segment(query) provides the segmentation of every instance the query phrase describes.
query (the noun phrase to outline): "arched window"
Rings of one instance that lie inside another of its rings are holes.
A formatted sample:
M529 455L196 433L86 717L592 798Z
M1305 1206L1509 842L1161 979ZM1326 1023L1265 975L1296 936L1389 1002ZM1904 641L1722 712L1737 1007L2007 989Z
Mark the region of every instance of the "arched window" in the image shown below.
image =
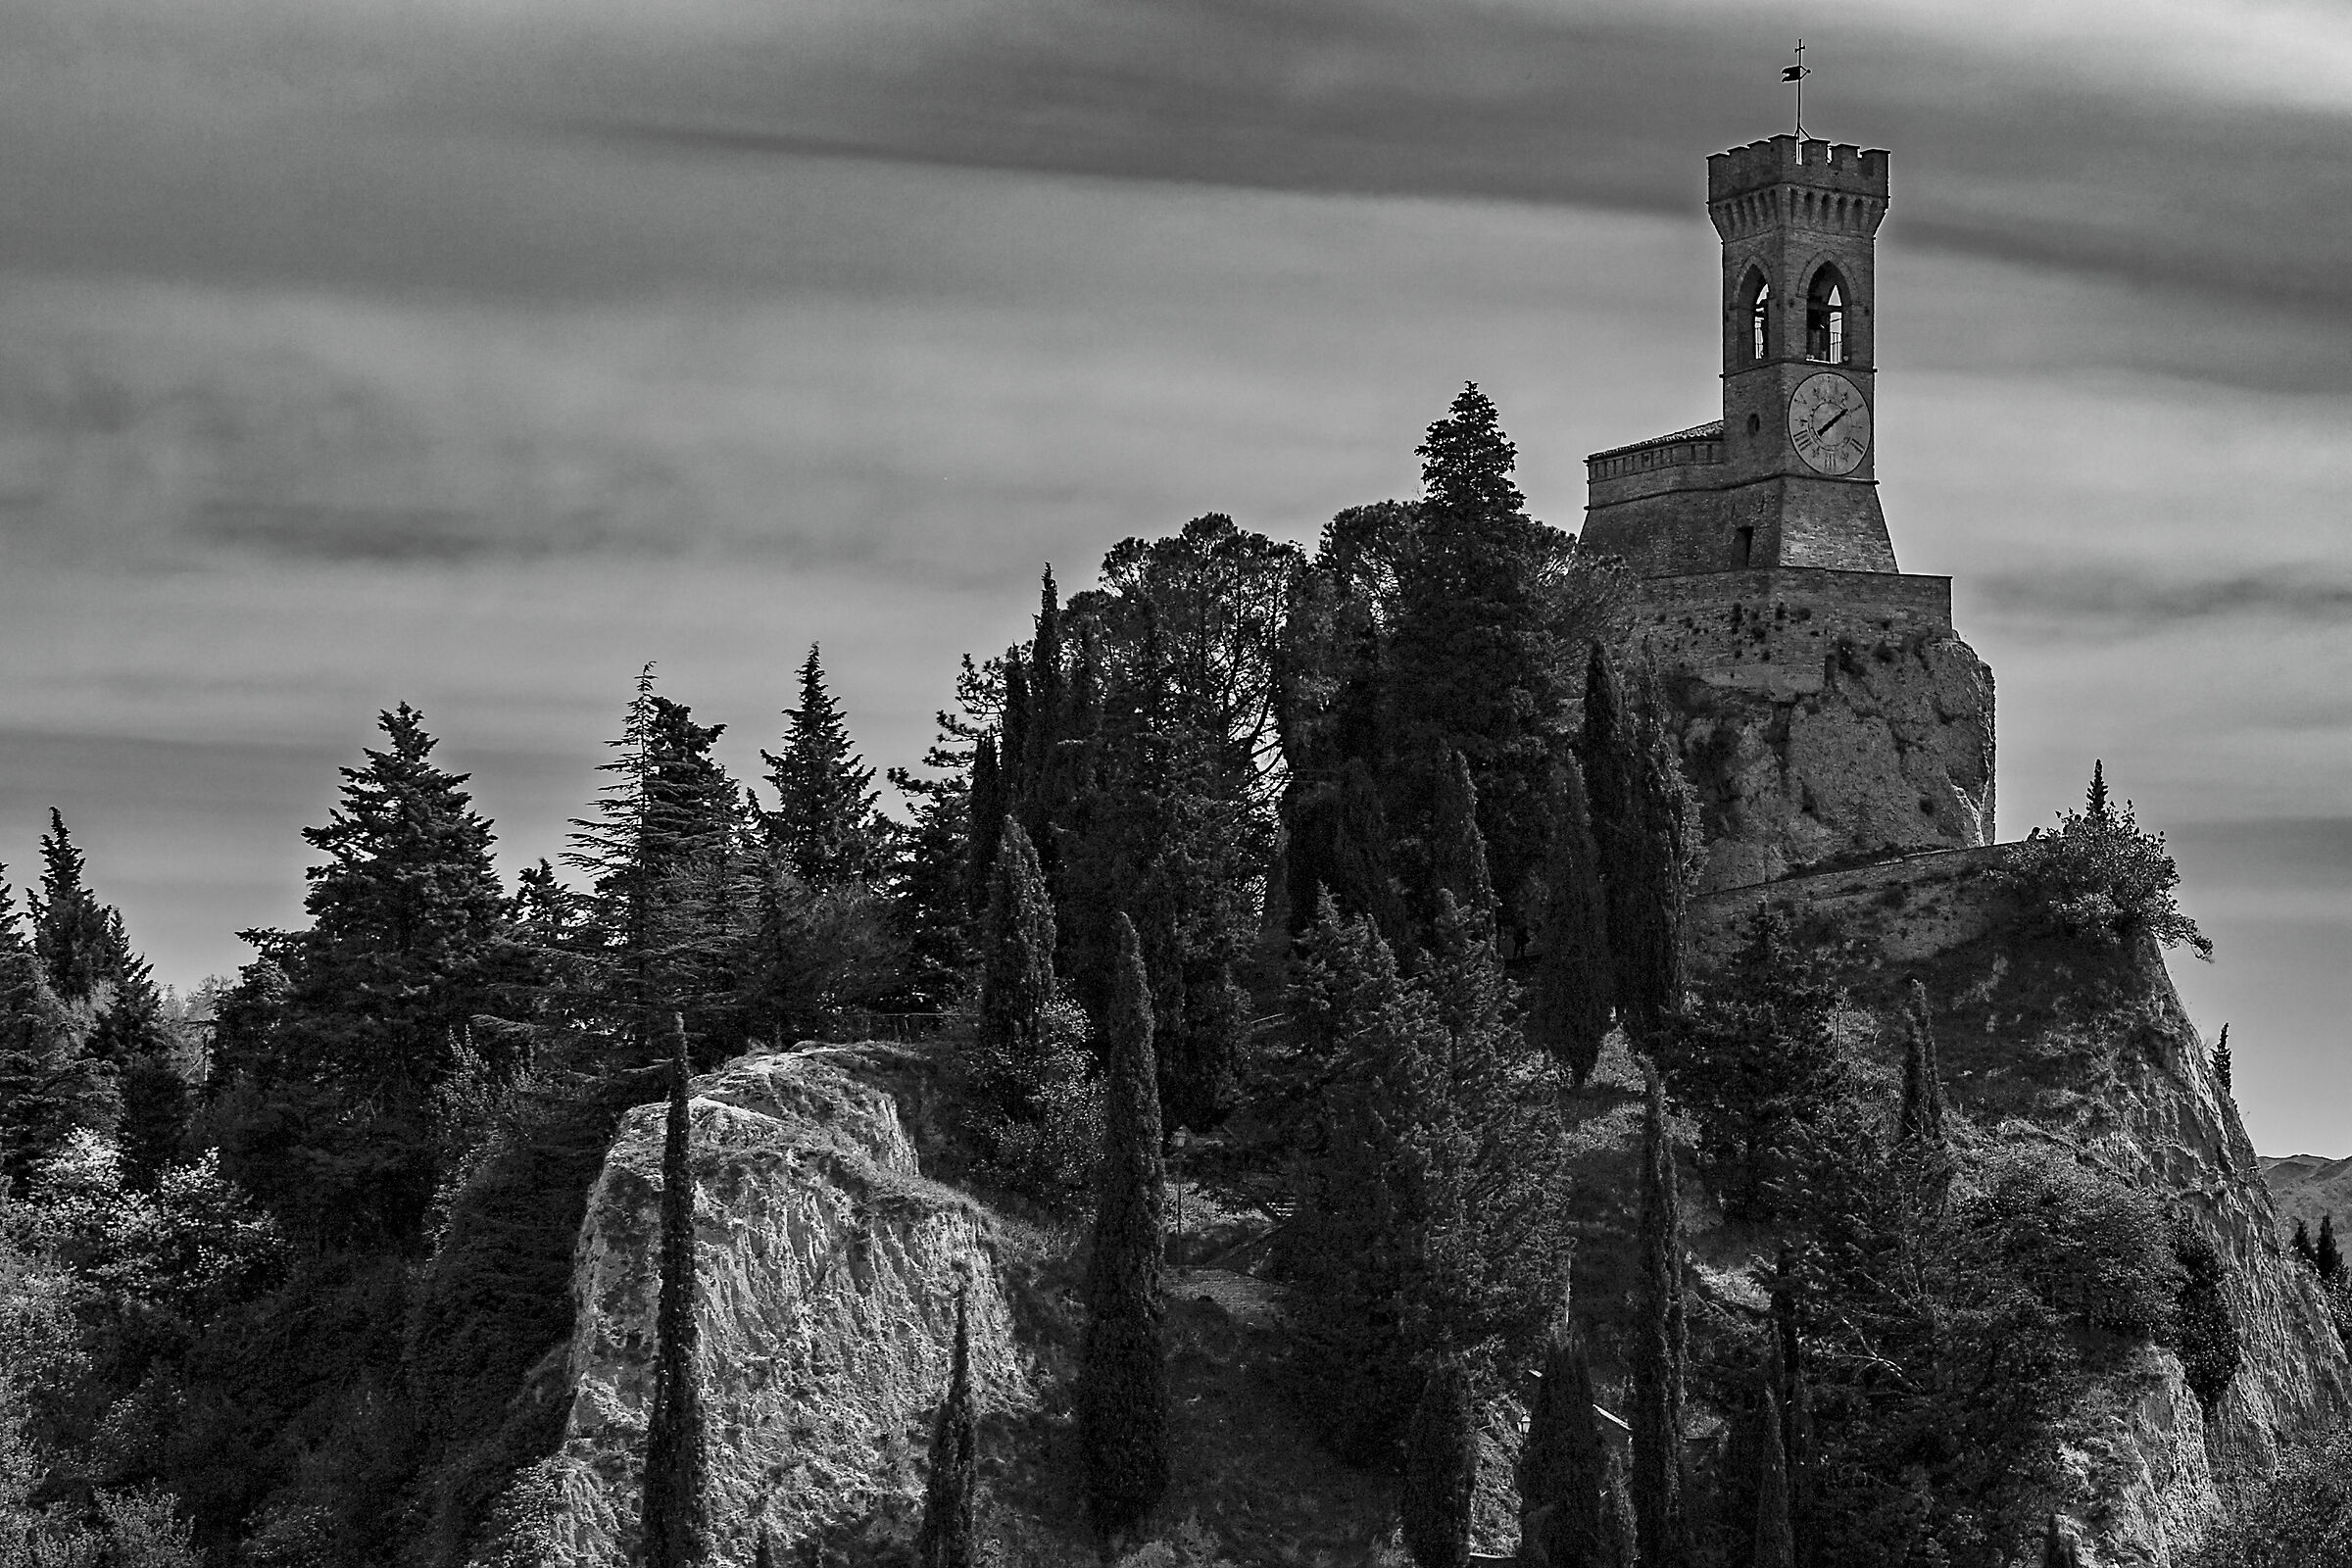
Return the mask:
M1765 361L1770 355L1771 288L1762 271L1751 269L1742 284L1741 297L1743 303L1745 362L1751 364Z
M1845 320L1846 299L1841 280L1834 268L1825 266L1816 273L1807 293L1807 328L1806 359L1834 364L1845 362Z

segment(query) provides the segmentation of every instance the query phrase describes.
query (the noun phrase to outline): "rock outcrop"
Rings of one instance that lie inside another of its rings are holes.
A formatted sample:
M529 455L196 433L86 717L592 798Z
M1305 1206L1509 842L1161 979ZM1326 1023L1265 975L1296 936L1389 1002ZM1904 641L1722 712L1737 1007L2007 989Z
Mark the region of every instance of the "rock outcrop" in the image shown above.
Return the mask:
M2230 1268L2225 1291L2243 1342L2243 1365L2212 1412L2204 1411L2169 1348L2145 1348L2108 1380L2118 1417L2098 1441L2067 1456L2080 1484L2063 1505L2082 1519L2090 1548L2086 1563L2171 1568L2218 1507L2217 1479L2270 1470L2280 1446L2352 1415L2352 1370L2310 1273L2280 1251L2276 1211L2233 1103L2220 1084L2152 940L2112 950L2041 936L1996 874L2007 851L1997 847L1931 856L1720 894L1701 903L1697 923L1701 951L1723 954L1759 902L1787 909L1803 940L1831 957L1859 1006L1878 1016L1890 1059L1904 992L1914 977L1929 988L1951 1101L1984 1127L2016 1137L2055 1137L2121 1177L2168 1196L2201 1225Z
M748 1562L760 1526L770 1532L777 1561L793 1561L798 1544L858 1530L897 1531L918 1510L932 1413L946 1386L957 1290L969 1287L973 1371L983 1406L1004 1409L1029 1400L1029 1378L1015 1352L1004 1280L1007 1252L1003 1223L953 1190L923 1179L897 1102L860 1068L870 1048L805 1047L787 1054L743 1057L694 1082L691 1115L701 1298L698 1311L710 1454L709 1495L714 1562ZM516 1485L535 1495L503 1511L527 1521L538 1560L564 1568L619 1568L634 1560L643 1446L653 1363L663 1106L642 1105L626 1116L591 1196L574 1264L579 1315L564 1367L569 1408L559 1452Z
M1812 867L1865 857L1984 845L1994 833L1992 673L1968 645L1947 631L1894 631L1865 639L1838 635L1820 647L1803 637L1804 624L1783 623L1777 633L1758 615L1751 662L1666 667L1664 685L1679 719L1684 756L1701 804L1707 848L1701 887L1719 889L1764 882Z

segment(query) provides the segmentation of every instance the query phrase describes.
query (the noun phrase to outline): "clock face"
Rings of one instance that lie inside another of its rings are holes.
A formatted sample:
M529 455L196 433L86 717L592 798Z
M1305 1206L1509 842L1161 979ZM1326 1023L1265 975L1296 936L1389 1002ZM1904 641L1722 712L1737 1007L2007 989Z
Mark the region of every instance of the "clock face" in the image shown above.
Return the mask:
M1871 439L1871 411L1858 386L1841 374L1826 371L1807 376L1791 395L1788 412L1789 438L1794 449L1815 470L1832 475L1846 475L1858 468L1869 450Z

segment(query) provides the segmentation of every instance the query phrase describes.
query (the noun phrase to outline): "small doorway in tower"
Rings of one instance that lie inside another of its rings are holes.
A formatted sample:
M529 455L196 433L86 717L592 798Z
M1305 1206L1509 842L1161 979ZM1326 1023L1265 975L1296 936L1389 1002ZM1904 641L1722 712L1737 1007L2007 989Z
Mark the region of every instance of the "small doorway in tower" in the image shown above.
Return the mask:
M1754 530L1753 526L1740 526L1736 531L1736 553L1738 568L1748 568L1751 564Z

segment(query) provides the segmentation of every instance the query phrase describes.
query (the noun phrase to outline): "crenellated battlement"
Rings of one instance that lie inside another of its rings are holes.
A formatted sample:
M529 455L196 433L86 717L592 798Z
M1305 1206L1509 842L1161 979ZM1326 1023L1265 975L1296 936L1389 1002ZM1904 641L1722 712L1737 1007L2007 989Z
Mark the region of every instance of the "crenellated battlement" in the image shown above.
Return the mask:
M1781 134L1708 157L1708 198L1710 205L1785 183L1885 201L1888 194L1888 153L1883 149L1865 149L1849 144L1833 144L1821 139Z

